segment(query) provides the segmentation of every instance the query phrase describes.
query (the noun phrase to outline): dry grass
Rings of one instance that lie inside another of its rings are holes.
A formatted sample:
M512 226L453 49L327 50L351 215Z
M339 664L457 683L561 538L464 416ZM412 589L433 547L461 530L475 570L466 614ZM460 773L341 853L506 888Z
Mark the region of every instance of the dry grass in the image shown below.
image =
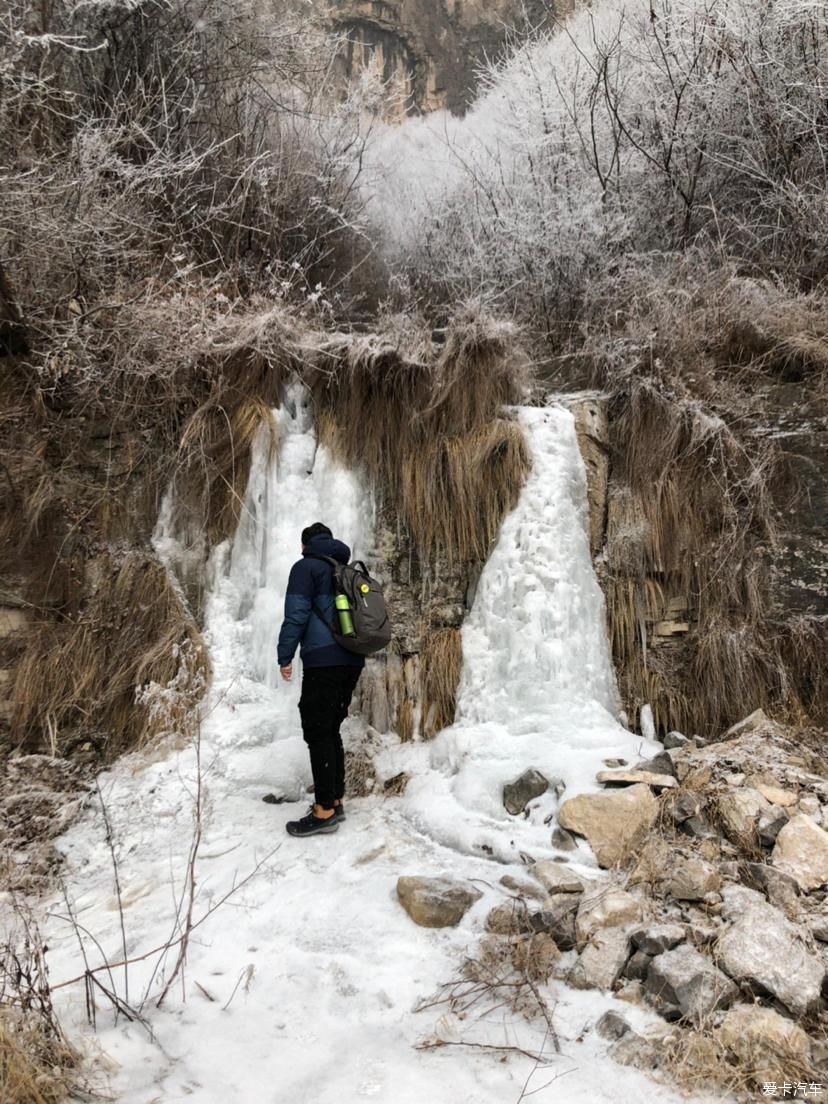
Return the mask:
M463 662L461 630L454 628L447 628L430 633L424 638L420 659L420 699L422 714L422 735L428 740L454 721L457 701L457 693Z
M764 431L762 388L770 378L806 378L824 392L828 359L828 313L816 300L786 299L767 287L736 280L729 272L694 274L685 266L669 280L638 275L615 304L621 322L618 332L590 337L585 350L594 360L594 381L604 386L609 398L613 489L607 523L605 586L613 653L628 714L634 723L644 702L652 704L658 728L715 733L759 706L799 721L819 710L828 678L828 657L823 626L814 617L779 625L771 604L771 565L779 549L777 526L781 505L789 505L793 491L777 435ZM666 641L651 636L657 621L688 620L690 635ZM680 596L686 606L678 617L670 612L670 602Z
M217 400L211 400L196 411L187 424L180 444L176 486L182 490L176 501L179 515L183 510L197 515L211 545L217 544L233 535L238 524L249 475L252 445L263 426L267 433L271 454L277 444L277 430L270 406L261 398L257 396L241 401L235 409L229 410Z
M200 652L200 672L206 680L209 665L196 628L183 609L162 565L147 554L133 552L118 558L106 552L94 562L94 578L89 579L90 597L79 616L54 625L44 621L35 629L15 673L10 694L15 707L14 728L29 745L48 747L53 754L63 751L68 735L80 727L88 736L102 736L108 759L153 735L147 728L147 712L135 702L138 689L149 682L168 685L178 674L180 647L189 640Z
M738 1101L752 1101L763 1097L761 1090L767 1083L802 1082L819 1084L823 1078L815 1068L803 1068L802 1056L784 1045L761 1047L747 1039L738 1040L735 1050L726 1045L715 1028L706 1026L703 1030L676 1030L662 1048L663 1060L660 1068L672 1081L688 1092L709 1093L713 1091L732 1094Z
M54 1011L46 961L46 949L38 927L27 907L12 893L6 893L7 919L15 921L6 927L0 949L0 1100L5 1104L60 1104L77 1085L78 1056L66 1041Z
M451 562L485 559L505 513L514 505L529 468L529 455L519 426L502 416L503 405L519 400L527 380L527 368L516 347L512 328L488 319L469 309L450 324L442 351L436 355L427 332L406 320L391 319L384 332L368 337L343 336L323 343L313 369L306 374L316 405L320 436L346 464L366 473L383 498L394 505L409 530L422 560L442 554Z
M46 1033L38 1021L3 1008L0 1012L0 1100L5 1104L59 1104L67 1098L75 1080L74 1073L77 1057L62 1039L53 1037Z
M410 697L406 696L401 701L397 713L395 728L402 742L409 742L414 739L416 726L416 712L414 703Z

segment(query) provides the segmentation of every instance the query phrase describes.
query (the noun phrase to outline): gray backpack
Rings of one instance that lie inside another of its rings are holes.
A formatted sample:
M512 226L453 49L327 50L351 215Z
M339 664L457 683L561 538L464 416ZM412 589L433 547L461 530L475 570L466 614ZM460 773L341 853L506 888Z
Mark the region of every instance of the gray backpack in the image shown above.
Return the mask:
M339 631L341 626L329 623L314 604L314 611L327 627L336 642L351 652L365 656L373 654L387 646L391 639L392 631L381 586L369 573L363 561L358 560L344 565L333 558L314 553L312 557L329 563L333 570L335 593L335 601L344 595L347 599L354 630L353 635L346 635Z

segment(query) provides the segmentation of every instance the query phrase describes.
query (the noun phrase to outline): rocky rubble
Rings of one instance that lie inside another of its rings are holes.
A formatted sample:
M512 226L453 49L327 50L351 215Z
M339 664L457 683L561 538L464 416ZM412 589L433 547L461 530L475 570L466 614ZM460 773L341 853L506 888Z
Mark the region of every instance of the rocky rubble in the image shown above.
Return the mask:
M486 939L504 941L515 969L530 961L533 980L603 991L657 1014L663 1025L651 1036L641 1036L614 1010L594 1026L618 1061L670 1072L671 1064L713 1063L698 1076L745 1089L770 1081L828 1080L827 1048L817 1041L828 1022L828 830L826 767L821 758L788 731L757 712L717 741L704 743L672 733L654 761L602 771L596 781L608 783L603 790L562 800L551 841L561 856L529 865L530 880L504 876L489 905ZM601 869L575 868L560 842L562 829L588 841Z

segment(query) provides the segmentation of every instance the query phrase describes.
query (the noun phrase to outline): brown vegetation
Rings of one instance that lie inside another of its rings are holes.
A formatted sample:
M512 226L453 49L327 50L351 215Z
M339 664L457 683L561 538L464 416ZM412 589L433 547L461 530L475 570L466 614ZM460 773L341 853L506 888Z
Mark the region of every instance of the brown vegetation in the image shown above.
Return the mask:
M320 416L320 435L346 464L366 473L382 499L391 502L410 532L419 556L426 562L439 553L452 561L485 560L504 514L514 506L529 467L529 455L519 427L502 413L504 405L518 401L528 381L527 367L520 354L513 329L470 308L459 313L449 325L441 354L434 356L429 335L405 320L392 319L381 333L368 337L334 337L322 346L320 358L308 378Z
M180 649L189 640L199 651L198 673L205 679L210 668L193 621L187 616L163 566L156 560L137 551L118 557L105 553L87 564L89 597L77 617L56 623L43 621L33 632L27 648L16 669L12 689L16 731L36 747L46 745L54 754L66 751L66 737L85 730L85 739L102 738L108 756L117 755L152 735L145 709L136 702L137 689L152 682L164 687L174 682L180 667Z
M420 701L422 716L422 735L428 740L454 721L457 701L457 694L463 662L461 631L454 628L446 628L429 634L424 638L420 659Z
M31 917L13 900L10 912L18 923L0 945L0 1100L5 1104L60 1104L77 1084L78 1055L66 1041L53 1009L43 944L38 930Z
M780 441L768 431L762 405L763 391L796 364L816 391L825 387L824 312L799 300L790 303L755 287L747 296L744 283L721 271L693 285L685 268L673 284L633 282L622 305L620 330L590 338L585 349L609 398L612 477L604 566L611 640L623 695L632 717L649 701L659 730L718 731L758 706L800 720L821 710L817 694L828 673L824 620L806 615L785 618L774 606L772 594L774 560L780 553L779 510L795 493ZM652 640L653 625L671 618L671 605L689 620L690 633L671 641Z

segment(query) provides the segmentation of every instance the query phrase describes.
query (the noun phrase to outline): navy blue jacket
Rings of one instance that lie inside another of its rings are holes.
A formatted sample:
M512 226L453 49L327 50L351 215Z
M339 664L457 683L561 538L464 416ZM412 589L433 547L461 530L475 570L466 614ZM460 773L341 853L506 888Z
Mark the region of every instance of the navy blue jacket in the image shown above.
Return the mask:
M305 668L345 665L363 667L364 657L354 654L336 643L325 622L336 624L336 613L334 601L333 569L327 562L310 557L309 552L329 556L344 564L350 561L350 549L343 542L321 535L312 538L303 552L303 558L293 565L289 577L286 594L284 620L279 634L277 655L280 668L291 665L297 646L301 644L301 659ZM322 613L322 618L314 611L314 607Z

